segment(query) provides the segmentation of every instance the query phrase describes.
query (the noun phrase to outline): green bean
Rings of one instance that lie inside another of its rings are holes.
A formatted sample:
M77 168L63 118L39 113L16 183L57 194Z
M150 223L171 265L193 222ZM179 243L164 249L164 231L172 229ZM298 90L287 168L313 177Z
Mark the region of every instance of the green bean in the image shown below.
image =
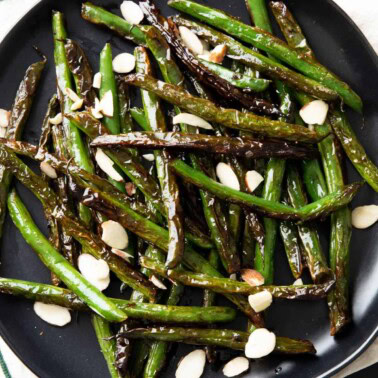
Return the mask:
M90 283L65 260L52 246L36 226L26 208L14 190L8 196L8 207L13 221L27 242L34 250L43 263L53 272L75 293L92 309L107 320L113 322L120 322L125 320L127 316L123 311L119 309L104 295Z
M223 44L227 46L227 55L232 59L254 69L263 74L275 79L281 80L296 89L318 98L325 100L335 100L337 97L337 93L314 80L309 78L289 69L285 66L259 53L254 50L243 45L234 39L206 25L180 17L176 16L173 19L176 25L181 26L186 26L200 37L206 40L213 45Z
M291 66L305 75L319 82L332 90L336 91L346 104L358 112L362 113L362 102L360 97L345 83L323 66L311 60L306 60L294 49L290 47L274 36L260 29L249 26L219 10L202 5L190 0L171 0L167 3L176 9L187 13L192 16L210 24L268 53Z
M130 113L132 117L137 123L138 125L142 127L143 130L147 130L148 127L146 118L143 109L135 107L134 107L130 109Z
M128 338L133 339L143 338L153 340L160 340L174 342L178 342L195 345L209 345L223 347L238 350L244 350L246 344L250 333L226 329L198 329L190 328L168 327L160 327L158 328L140 328L128 330L125 334ZM277 337L275 351L288 354L315 354L316 350L310 341L297 339L291 339L283 337Z
M296 159L303 159L310 158L318 153L316 150L306 147L302 147L274 141L262 141L248 137L216 136L201 134L192 134L176 132L137 132L115 135L106 135L100 136L92 141L91 146L98 147L144 148L156 150L167 149L182 151L183 150L194 150L205 151L209 153L222 154L245 157L251 159L266 157L275 157Z
M260 28L265 31L273 34L270 21L268 14L265 0L245 0L246 5L250 16L252 21L256 27Z
M254 92L263 92L269 87L270 81L265 79L255 78L242 74L238 74L226 68L221 65L214 63L208 61L203 59L199 59L200 62L211 71L224 79L229 82L236 87L240 88Z
M320 140L322 136L310 130L298 125L285 123L280 121L274 121L267 118L261 117L248 112L243 112L233 109L220 108L210 101L192 96L180 87L156 80L150 76L138 74L134 74L124 77L127 83L141 88L154 93L161 98L191 113L201 117L208 121L218 123L230 128L255 132L267 136L300 142L314 143Z
M165 213L167 214L169 238L168 249L166 264L167 268L174 268L181 262L184 250L184 233L182 217L182 210L179 197L179 189L174 175L168 169L168 165L172 155L166 150L155 152L155 157L157 173L160 182L161 192L165 208ZM156 95L147 91L143 90L141 92L143 104L149 130L156 132L166 132L167 128L163 112L159 100ZM152 75L152 67L146 49L142 47L138 47L133 51L136 58L136 72Z
M316 201L323 197L327 195L328 192L326 182L318 159L309 160L304 160L301 162L302 168L302 172L303 176L302 178L307 191L312 201Z
M170 168L177 174L187 181L202 189L206 190L220 198L229 202L245 206L274 218L291 220L308 221L324 216L346 205L350 202L364 183L356 183L345 186L341 189L330 194L318 201L309 204L297 209L291 207L277 202L264 199L227 187L213 180L201 172L190 167L182 161L175 160L170 163Z
M141 303L134 299L129 300L114 298L108 299L120 310L122 310L131 319L137 319L161 323L193 323L204 324L216 322L227 322L233 320L236 315L236 311L230 307L213 306L205 308L198 306L186 306L166 305L150 303ZM0 293L23 297L33 301L38 301L49 304L54 304L74 310L81 311L90 311L90 309L81 298L69 289L49 285L26 281L7 278L0 278Z
M97 339L99 343L100 347L108 368L111 378L122 378L115 366L116 341L112 338L113 334L110 328L110 324L106 320L95 314L93 314L91 318L92 325L95 331Z

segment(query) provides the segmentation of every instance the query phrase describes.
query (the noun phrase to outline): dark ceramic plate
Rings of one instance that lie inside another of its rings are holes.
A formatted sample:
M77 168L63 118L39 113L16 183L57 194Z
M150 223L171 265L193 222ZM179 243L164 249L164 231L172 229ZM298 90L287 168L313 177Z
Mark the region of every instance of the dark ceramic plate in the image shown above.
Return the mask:
M312 339L318 351L317 357L293 358L282 356L271 356L252 363L249 377L321 377L330 376L356 358L376 337L378 330L378 257L377 224L368 230L354 231L351 249L351 290L353 317L354 321L341 336L335 338L329 337L329 324L325 302L298 303L278 302L268 310L267 323L279 335ZM0 68L1 108L9 108L20 80L27 66L38 59L31 46L37 45L47 54L49 61L24 137L30 142L37 143L42 119L49 98L55 90L55 76L53 60L53 45L51 29L51 10L57 8L66 14L69 37L81 42L96 70L98 62L98 55L105 42L111 40L115 54L124 51L130 51L135 47L108 32L80 19L80 1L67 1L58 2L51 0L42 2L29 12L13 29L0 46ZM362 96L365 106L364 119L355 114L350 115L356 131L369 154L378 162L377 150L378 134L376 129L378 122L377 90L378 86L378 61L376 55L364 37L351 20L330 0L305 1L301 0L287 0L288 4L302 26L320 61L344 79ZM34 315L31 302L3 295L0 298L0 330L2 335L19 357L41 378L50 377L104 377L108 375L105 363L101 355L87 315L81 315L68 326L62 329L50 326ZM1 243L1 257L0 276L10 277L49 283L49 274L12 224L8 217ZM220 7L248 22L247 12L243 0L206 0L209 5ZM45 222L39 204L30 192L17 185L18 189L39 226L46 231ZM279 244L276 252L277 282L292 282L282 248ZM187 346L180 346L171 352L167 368L161 376L172 377L181 355L192 349ZM352 205L377 203L377 195L366 185ZM117 13L121 0L112 1L99 1L112 11ZM204 377L222 376L221 371L213 370L208 365ZM349 181L359 180L355 171L348 165ZM160 0L159 4L166 15L173 11L166 6L166 1ZM200 296L194 290L193 303L200 303ZM329 232L326 224L322 233L325 243ZM118 286L108 289L108 293L119 293ZM225 353L221 358L229 357Z

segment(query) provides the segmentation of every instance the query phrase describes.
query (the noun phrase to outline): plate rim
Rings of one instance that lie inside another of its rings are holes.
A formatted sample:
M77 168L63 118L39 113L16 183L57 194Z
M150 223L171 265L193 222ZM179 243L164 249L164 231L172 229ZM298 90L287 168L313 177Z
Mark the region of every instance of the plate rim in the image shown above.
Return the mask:
M374 341L378 336L378 322L375 329L364 341L357 350L356 350L349 356L343 360L337 365L329 369L315 378L326 378L331 377L349 365L359 357ZM358 35L362 42L363 47L366 49L378 69L378 54L373 47L365 35L352 18L336 3L332 0L323 0L330 6L334 8L339 13L340 13ZM39 367L35 365L33 361L26 363L22 356L18 351L12 340L7 333L6 328L0 319L0 335L9 348L16 356L32 373L38 377L44 373ZM19 17L14 25L6 31L6 34L0 43L0 47L8 42L8 40L12 38L12 35L20 23L32 13L36 12L38 8L42 8L44 4L49 2L51 0L41 0L29 9L23 16Z

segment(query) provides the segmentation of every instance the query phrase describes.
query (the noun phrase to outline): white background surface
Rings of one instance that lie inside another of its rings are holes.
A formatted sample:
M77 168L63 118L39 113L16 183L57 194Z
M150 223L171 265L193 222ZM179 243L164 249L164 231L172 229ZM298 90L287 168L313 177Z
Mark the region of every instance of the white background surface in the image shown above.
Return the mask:
M378 0L334 0L339 6L343 8L356 23L365 34L377 53L378 53L378 29L377 25L378 15ZM40 0L0 0L0 41L18 20ZM0 349L4 356L11 374L13 378L35 378L35 375L30 372L10 350L0 337ZM354 362L338 374L335 378L341 378L372 364L378 360L378 341L377 341ZM2 372L0 370L0 378L3 378Z

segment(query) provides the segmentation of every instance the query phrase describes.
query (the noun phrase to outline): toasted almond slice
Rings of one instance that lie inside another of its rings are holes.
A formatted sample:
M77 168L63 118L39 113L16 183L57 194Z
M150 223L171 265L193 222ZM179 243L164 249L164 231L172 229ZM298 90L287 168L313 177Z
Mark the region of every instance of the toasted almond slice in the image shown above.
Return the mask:
M68 324L71 320L71 316L70 312L67 308L63 307L53 304L46 304L39 301L35 302L33 307L35 312L41 319L50 324L57 326L62 327Z
M7 128L3 127L0 127L0 136L1 138L5 138L7 134Z
M134 258L134 256L126 252L116 248L113 248L111 249L112 253L113 253L121 258L126 261L129 262Z
M299 278L293 282L293 286L302 286L303 284L303 280L300 278Z
M174 116L172 120L174 125L175 124L184 123L193 126L205 129L211 130L213 129L212 125L203 119L195 115L187 113L180 113L175 116Z
M167 290L167 288L162 281L158 279L155 275L152 275L150 278L150 280L154 285L160 289L165 290Z
M152 162L153 160L154 162L155 158L154 154L150 153L151 154L143 154L142 157L147 160Z
M240 190L240 186L239 181L235 173L231 167L231 166L225 163L221 162L217 164L216 169L216 174L220 182L224 185L231 188L236 190Z
M378 219L378 206L376 205L365 205L367 206L362 206L355 208L352 212L352 225L356 228L360 229L364 229L369 227L375 223Z
M43 160L40 164L40 168L43 173L44 173L49 177L53 179L56 179L57 177L57 173L55 169L48 163L44 161Z
M200 378L203 373L205 367L206 361L206 355L203 349L198 349L191 352L183 358L181 360L178 365L175 375L176 378Z
M110 275L103 279L93 279L93 281L91 282L98 290L102 291L108 288L108 287L110 283Z
M207 61L210 61L210 51L204 50L205 51L201 54L197 55L197 58Z
M246 357L255 359L263 357L270 354L274 350L276 343L276 338L275 334L271 332L264 328L258 328L250 334L248 341L245 347L245 353Z
M137 189L135 184L131 182L127 182L125 185L126 192L129 197L131 197L136 193L136 189Z
M250 170L252 171L248 171L245 176L245 182L248 190L252 193L264 180L263 176L261 174L254 170Z
M78 267L83 276L91 282L94 280L104 280L110 275L110 270L108 265L106 261L101 259L97 259L91 255L86 253L82 253L78 259Z
M217 45L211 52L210 50L209 61L215 63L220 64L222 63L227 52L227 46L225 45Z
M57 113L55 117L49 118L49 122L52 124L57 125L61 124L63 121L63 116L61 112L60 112L58 113Z
M73 103L71 107L71 111L74 111L79 109L83 106L84 100L82 99L79 100Z
M11 112L4 109L0 109L0 127L1 127L5 128L9 126L10 116L11 116Z
M272 304L272 294L265 290L263 291L255 294L249 295L248 300L250 305L256 313L263 311L267 308Z
M119 182L123 181L122 177L117 171L114 167L114 162L104 153L102 149L98 148L96 152L95 159L99 167L110 177L116 181L120 181Z
M99 104L99 109L102 113L104 115L108 117L113 117L114 112L113 95L111 91L112 90L106 91Z
M134 55L127 53L122 53L118 55L113 59L113 70L118 73L128 73L134 70L136 62Z
M196 34L186 27L180 25L179 29L180 35L182 40L186 47L190 50L196 55L202 54L203 52L203 46L200 40L197 36Z
M227 377L233 377L241 374L249 369L249 361L247 358L243 357L236 357L230 361L224 366L223 370L223 374Z
M166 57L167 60L171 60L171 52L170 48L167 48Z
M259 272L253 269L242 269L240 273L241 273L241 278L250 285L253 286L260 286L264 284L265 280L262 274Z
M132 1L123 1L120 7L121 13L124 19L128 22L134 25L138 25L143 20L144 16L142 9L140 8L138 4L137 4Z
M97 89L101 88L102 76L101 72L97 72L94 76L93 78L93 82L92 86Z
M128 236L126 231L121 224L112 220L108 220L101 224L102 230L102 240L108 245L113 248L116 248L121 250L125 249L128 245L129 239L128 241Z
M70 88L66 87L65 90L65 94L72 100L70 101L76 102L80 100L81 98Z
M98 98L96 96L95 99L95 107L90 109L93 116L97 119L99 119L103 118L103 114L101 112L100 102Z
M327 117L329 106L327 103L321 100L316 100L307 104L302 107L299 113L301 117L306 124L314 125L318 124L319 125L323 125Z
M229 279L237 281L235 280L237 280L237 276L236 273L232 273L234 274L230 274Z

